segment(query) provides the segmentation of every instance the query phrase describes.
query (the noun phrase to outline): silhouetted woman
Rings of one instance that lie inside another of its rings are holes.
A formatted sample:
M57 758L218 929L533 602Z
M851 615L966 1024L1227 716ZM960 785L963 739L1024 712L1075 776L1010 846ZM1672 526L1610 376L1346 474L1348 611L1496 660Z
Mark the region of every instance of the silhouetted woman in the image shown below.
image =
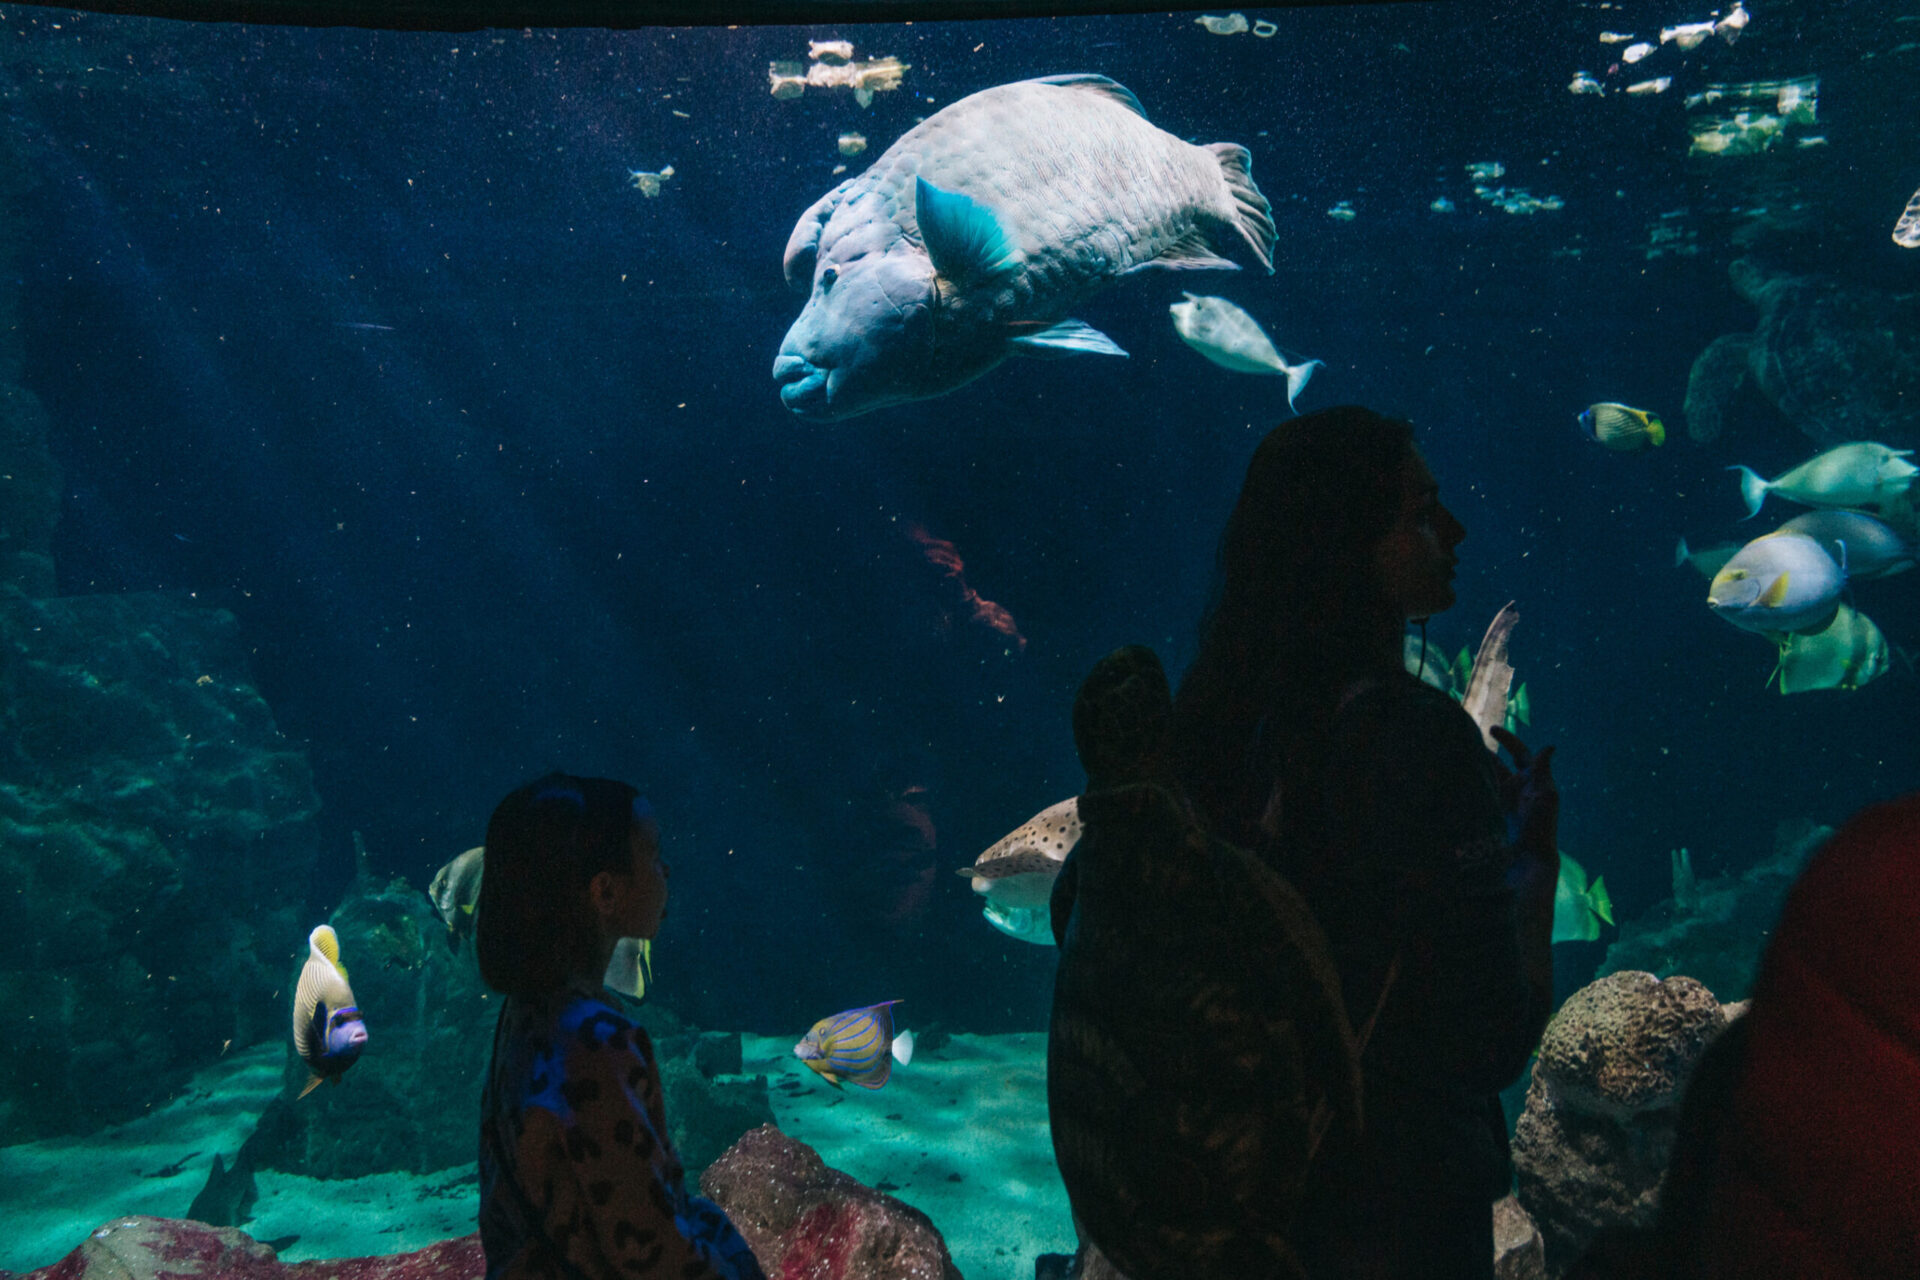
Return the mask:
M1460 704L1406 672L1406 626L1453 605L1454 550L1466 531L1445 506L1407 423L1348 406L1283 422L1260 443L1222 540L1214 598L1203 622L1200 651L1177 691L1174 718L1175 767L1200 819L1218 835L1262 852L1303 894L1326 931L1352 1024L1363 1036L1364 1125L1358 1139L1331 1135L1316 1157L1298 1227L1298 1249L1313 1277L1491 1277L1491 1203L1508 1192L1512 1172L1498 1092L1517 1077L1541 1034L1552 1000L1550 941L1558 858L1550 749L1533 758L1518 740L1498 730L1519 771L1499 763Z

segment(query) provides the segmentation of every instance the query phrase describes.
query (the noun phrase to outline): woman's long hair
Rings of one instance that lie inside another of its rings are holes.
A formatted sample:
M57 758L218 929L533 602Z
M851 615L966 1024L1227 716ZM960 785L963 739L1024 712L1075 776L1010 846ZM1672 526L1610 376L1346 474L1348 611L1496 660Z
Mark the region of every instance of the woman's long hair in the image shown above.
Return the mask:
M602 940L590 900L590 882L602 870L625 874L633 868L629 836L637 820L637 789L620 781L553 773L518 788L499 803L489 820L475 923L475 952L486 985L507 995L532 996L559 989L575 978L593 973Z
M1297 775L1321 755L1339 696L1355 679L1377 673L1380 634L1396 625L1394 604L1385 595L1371 557L1398 517L1402 500L1402 467L1412 448L1411 424L1356 406L1342 406L1289 420L1270 431L1257 448L1221 541L1212 598L1202 621L1199 649L1176 694L1173 730L1176 769L1201 818L1221 836L1254 848L1265 842L1259 825L1275 779Z

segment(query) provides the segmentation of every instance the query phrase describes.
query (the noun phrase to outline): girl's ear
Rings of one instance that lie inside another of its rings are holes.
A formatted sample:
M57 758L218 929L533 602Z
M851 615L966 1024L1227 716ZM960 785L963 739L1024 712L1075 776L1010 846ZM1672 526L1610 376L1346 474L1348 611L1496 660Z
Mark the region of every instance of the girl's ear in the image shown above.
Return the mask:
M602 870L594 875L588 885L590 902L596 913L605 914L612 912L617 907L614 875L611 871Z

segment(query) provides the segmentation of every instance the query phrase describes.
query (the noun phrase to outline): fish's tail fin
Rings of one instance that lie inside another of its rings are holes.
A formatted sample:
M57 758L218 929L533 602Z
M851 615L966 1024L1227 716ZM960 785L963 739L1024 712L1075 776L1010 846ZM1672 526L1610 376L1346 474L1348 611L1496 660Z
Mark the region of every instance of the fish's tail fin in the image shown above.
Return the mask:
M1743 466L1733 466L1726 469L1740 473L1740 485L1742 497L1747 507L1747 514L1745 518L1751 518L1759 513L1769 487L1767 482L1750 468Z
M1604 884L1604 876L1597 876L1592 880L1587 893L1588 903L1593 913L1610 926L1615 924L1612 902L1609 893Z
M1307 385L1316 370L1326 367L1324 362L1315 358L1298 364L1282 366L1286 369L1289 409L1297 413L1294 403L1298 395Z
M1270 203L1254 182L1251 172L1252 155L1246 147L1232 143L1213 143L1206 146L1215 156L1232 199L1228 220L1268 272L1272 273L1272 257L1277 235Z
M914 1047L914 1036L911 1030L900 1031L894 1038L891 1047L891 1052L894 1059L902 1065L909 1065L912 1059Z

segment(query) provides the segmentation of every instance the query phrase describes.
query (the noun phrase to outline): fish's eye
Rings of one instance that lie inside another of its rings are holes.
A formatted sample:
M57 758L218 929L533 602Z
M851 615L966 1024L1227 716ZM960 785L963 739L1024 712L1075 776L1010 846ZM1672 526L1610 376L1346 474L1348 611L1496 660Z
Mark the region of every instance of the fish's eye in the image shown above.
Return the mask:
M839 273L837 267L829 265L820 272L819 287L823 289L829 288L837 279Z

